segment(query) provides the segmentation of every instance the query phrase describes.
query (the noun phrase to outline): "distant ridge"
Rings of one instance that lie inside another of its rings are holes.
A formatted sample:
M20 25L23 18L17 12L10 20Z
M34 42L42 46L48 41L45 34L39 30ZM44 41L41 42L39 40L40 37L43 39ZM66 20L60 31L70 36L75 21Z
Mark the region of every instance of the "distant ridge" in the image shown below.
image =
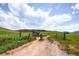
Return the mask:
M74 33L79 34L79 31L73 31L75 32L71 32Z
M11 30L11 29L0 27L0 29Z
M36 31L47 32L62 32L60 31L53 31L40 29L17 29L19 30L14 30L12 31L24 32L28 31L28 32L32 31ZM76 33L79 34L79 31L75 31L73 32L64 32L67 34L71 33L75 33L76 35ZM0 27L0 31L1 29L4 30L2 29L7 30L13 30L11 29Z
M30 31L43 31L43 32L47 30L43 30L33 29L20 29L15 31L23 31L21 32Z

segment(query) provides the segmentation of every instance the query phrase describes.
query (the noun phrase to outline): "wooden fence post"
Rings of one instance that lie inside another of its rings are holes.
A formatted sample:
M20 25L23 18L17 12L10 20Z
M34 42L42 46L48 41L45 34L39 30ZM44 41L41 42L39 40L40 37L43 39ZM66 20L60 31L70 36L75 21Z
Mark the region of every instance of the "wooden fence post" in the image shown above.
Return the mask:
M65 36L66 36L64 31L64 35L63 39L66 40Z
M21 37L21 32L19 32L19 37Z

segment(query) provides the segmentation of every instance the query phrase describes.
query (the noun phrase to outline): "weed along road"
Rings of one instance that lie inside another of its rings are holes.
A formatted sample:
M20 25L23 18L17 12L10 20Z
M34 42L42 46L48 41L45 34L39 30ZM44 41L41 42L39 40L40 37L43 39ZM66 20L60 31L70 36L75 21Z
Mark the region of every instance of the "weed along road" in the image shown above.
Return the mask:
M33 41L23 45L24 46L21 46L10 51L6 51L8 52L2 54L2 55L7 56L11 56L9 55L14 56L65 56L69 55L65 52L61 50L60 49L55 41L52 43L48 40L48 37L50 36L43 37L43 41L42 39L40 42L38 37L37 40Z

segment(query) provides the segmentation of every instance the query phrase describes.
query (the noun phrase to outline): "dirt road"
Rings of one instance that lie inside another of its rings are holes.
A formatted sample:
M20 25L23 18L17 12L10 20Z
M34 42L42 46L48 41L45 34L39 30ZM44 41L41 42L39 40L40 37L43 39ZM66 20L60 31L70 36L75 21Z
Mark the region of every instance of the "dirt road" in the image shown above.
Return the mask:
M64 51L60 50L57 44L55 43L57 42L51 43L46 39L48 37L44 37L44 40L42 41L36 40L27 44L24 44L24 45L20 47L7 52L7 53L2 54L2 55L11 56L9 55L14 56L66 56L67 55Z

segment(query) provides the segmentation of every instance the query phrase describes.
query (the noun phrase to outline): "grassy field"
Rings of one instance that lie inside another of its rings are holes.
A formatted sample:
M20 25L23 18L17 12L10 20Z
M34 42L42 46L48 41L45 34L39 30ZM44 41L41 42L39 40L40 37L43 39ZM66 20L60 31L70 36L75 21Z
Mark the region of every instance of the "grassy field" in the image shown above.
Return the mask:
M79 55L79 47L78 49L79 41L79 34L66 34L66 35L65 39L67 40L61 40L63 39L59 40L58 41L63 45L61 46L65 47L65 51L66 49L67 53L72 54Z
M23 44L28 42L29 41L28 36L29 32L22 32L21 35L23 36L19 37L19 33L20 32L11 30L5 29L0 29L0 53L2 53L15 48L20 46L23 45Z
M64 33L62 32L46 32L46 34L51 36L53 38L60 43L60 48L65 51L69 54L74 55L79 55L79 45L78 47L79 43L79 34L72 34L74 33L65 34L65 38L64 35Z
M28 35L31 34L31 31L22 32L21 34L21 38L19 34L21 33L20 32L6 29L0 29L0 53L2 53L15 48L20 46L30 41L28 38ZM79 46L78 48L79 42L79 34L75 34L71 33L63 35L65 34L63 32L59 32L53 31L54 32L50 31L40 31L42 34L46 36L49 35L51 36L50 42L53 42L53 39L59 42L61 44L59 45L61 49L65 51L69 54L79 55Z

